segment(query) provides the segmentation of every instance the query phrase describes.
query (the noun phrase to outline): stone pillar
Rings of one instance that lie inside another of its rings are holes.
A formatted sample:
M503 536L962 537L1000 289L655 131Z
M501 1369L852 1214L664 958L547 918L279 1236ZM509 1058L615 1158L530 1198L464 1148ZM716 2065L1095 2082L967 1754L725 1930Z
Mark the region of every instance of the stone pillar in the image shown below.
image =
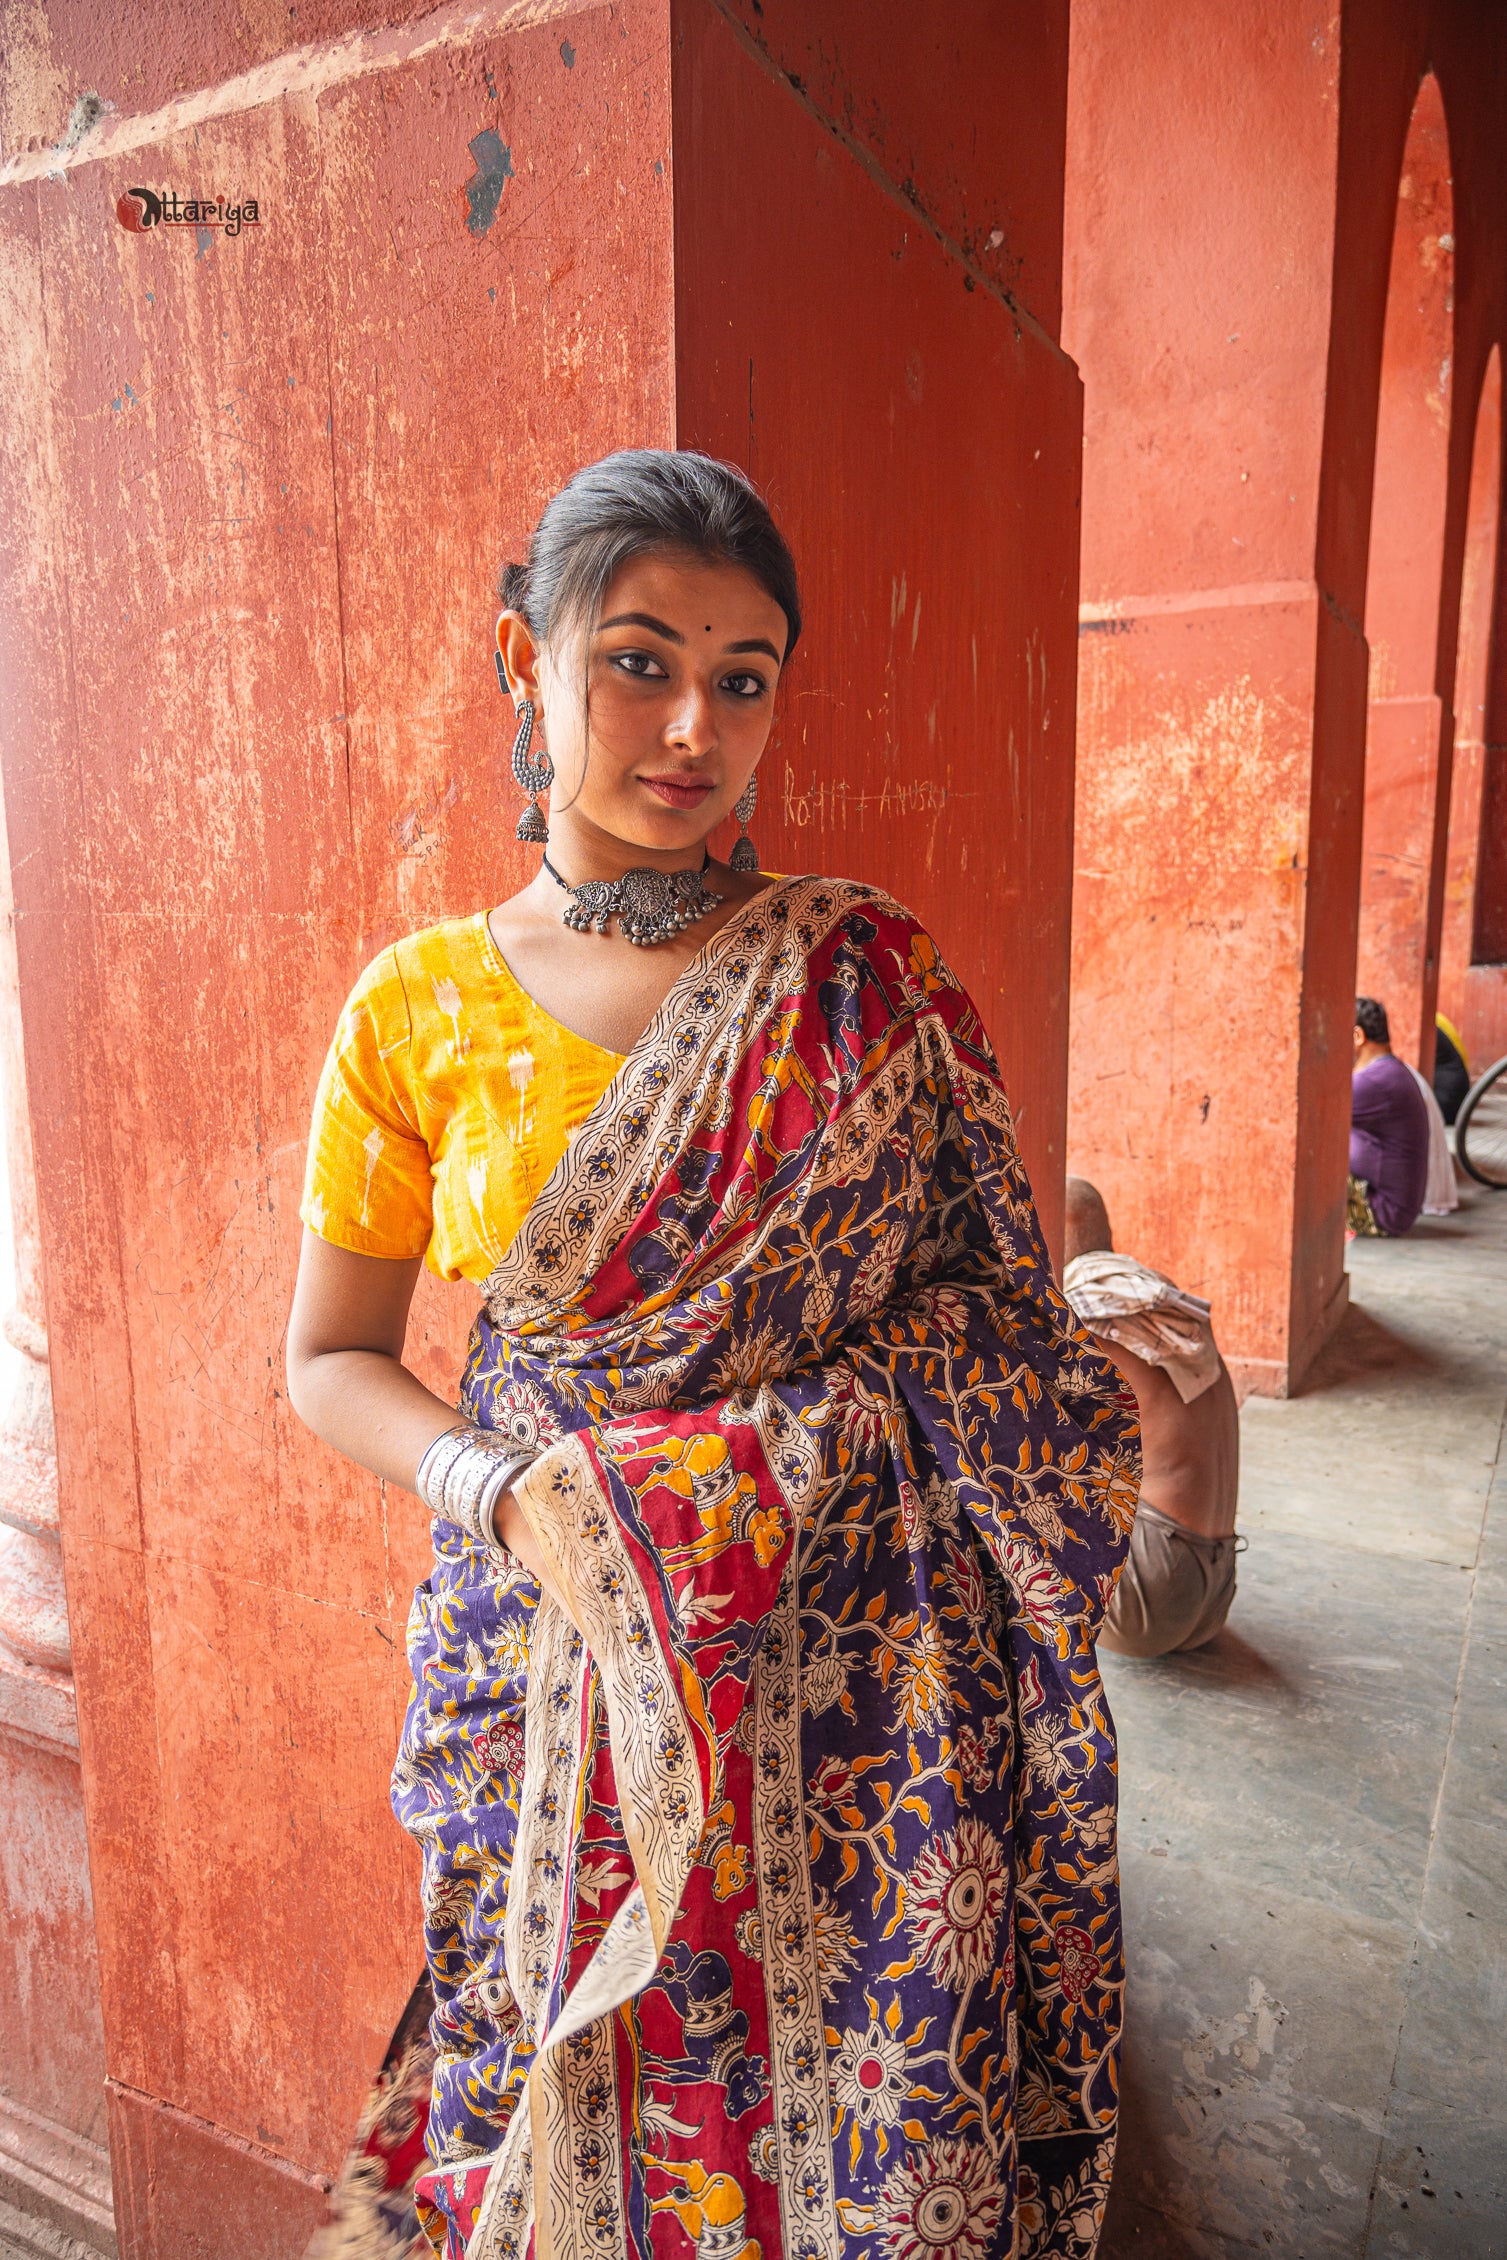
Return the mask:
M1101 1184L1119 1243L1213 1300L1215 1329L1244 1386L1278 1394L1298 1387L1345 1304L1345 1189L1368 714L1367 569L1387 291L1409 117L1432 64L1461 162L1453 185L1454 227L1421 226L1412 246L1437 262L1452 231L1476 250L1458 264L1453 351L1474 378L1504 320L1504 147L1484 91L1507 62L1507 20L1456 0L1341 7L1333 0L1186 0L1170 38L1165 0L1073 0L1062 335L1085 381L1085 455L1068 1166ZM1382 837L1389 783L1408 871L1396 897L1410 937L1404 1026L1418 1032L1442 885L1441 739L1449 724L1433 665L1458 583L1470 441L1457 422L1449 437L1443 557L1432 551L1420 642L1394 681L1418 705L1377 709L1372 879L1395 842ZM1422 415L1440 433L1438 385Z
M397 934L504 898L528 875L490 649L496 570L572 470L620 445L714 445L766 485L803 566L808 628L782 696L755 837L770 869L855 874L890 887L933 923L996 1036L1045 1214L1061 1213L1081 392L1057 340L1068 9L838 0L467 0L464 6L213 12L165 0L145 38L117 38L118 7L15 10L26 32L0 98L0 711L37 1174L122 2249L128 2260L288 2260L305 2242L421 1959L415 1849L392 1822L387 1784L408 1683L403 1630L430 1553L423 1511L321 1448L288 1411L282 1361L309 1104L341 1001L360 966ZM436 1388L453 1389L474 1299L428 1280L416 1301L409 1355ZM255 225L134 227L136 185L258 204ZM74 86L103 98L63 148Z
M31 1138L22 1052L9 860L0 810L0 1074L16 1277L15 1303L2 1320L10 1355L0 1362L0 1860L0 2253L115 2252L105 2114L103 2047L68 1622L59 1535L59 1493Z
M1348 603L1317 568L1340 116L1335 11L1323 0L1266 0L1232 13L1220 0L1191 0L1171 41L1161 0L1074 0L1070 82L1064 338L1085 379L1085 470L1068 1167L1100 1185L1120 1245L1211 1299L1220 1341L1242 1385L1281 1394L1301 1372L1343 1306L1343 1109L1348 1093L1348 1018L1314 1006L1326 925L1353 929L1366 678L1357 589Z

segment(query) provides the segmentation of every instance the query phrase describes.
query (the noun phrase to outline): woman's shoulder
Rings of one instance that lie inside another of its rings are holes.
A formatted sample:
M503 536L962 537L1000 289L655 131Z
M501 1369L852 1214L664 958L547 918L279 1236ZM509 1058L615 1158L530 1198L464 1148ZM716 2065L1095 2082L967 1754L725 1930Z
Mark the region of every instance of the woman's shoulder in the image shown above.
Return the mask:
M770 896L782 896L787 910L827 918L834 927L856 915L880 920L887 927L902 927L915 932L925 932L924 923L879 882L870 879L809 872L797 874L771 874Z
M389 954L396 972L410 991L425 989L435 983L448 981L465 986L487 977L491 971L485 910L445 918L408 935L390 945Z
M880 974L886 969L913 974L923 968L931 969L941 984L956 986L935 938L922 919L879 882L866 879L809 874L782 881L783 888L799 890L796 899L787 894L788 908L825 921L829 932L864 951Z
M384 1053L412 1036L417 1026L456 1010L461 996L488 977L484 912L444 919L386 944L361 969L346 1000L336 1041L348 1040L364 1026L371 1026Z
M800 899L790 899L790 908L822 923L823 939L812 962L819 981L835 981L839 987L872 984L897 1018L944 1021L952 1035L992 1070L994 1056L977 1010L927 923L882 885L874 881L809 876L799 881Z

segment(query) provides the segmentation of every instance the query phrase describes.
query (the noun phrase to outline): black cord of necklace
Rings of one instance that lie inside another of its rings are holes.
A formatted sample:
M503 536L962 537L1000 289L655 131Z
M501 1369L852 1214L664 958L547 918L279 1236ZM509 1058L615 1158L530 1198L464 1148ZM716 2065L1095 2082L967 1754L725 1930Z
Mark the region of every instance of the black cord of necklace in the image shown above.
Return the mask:
M546 852L542 857L542 866L564 891L574 893L578 891L578 887L565 880L551 862ZM704 847L703 864L698 868L701 875L709 869L711 860L709 847ZM666 872L658 875L668 879L682 874Z

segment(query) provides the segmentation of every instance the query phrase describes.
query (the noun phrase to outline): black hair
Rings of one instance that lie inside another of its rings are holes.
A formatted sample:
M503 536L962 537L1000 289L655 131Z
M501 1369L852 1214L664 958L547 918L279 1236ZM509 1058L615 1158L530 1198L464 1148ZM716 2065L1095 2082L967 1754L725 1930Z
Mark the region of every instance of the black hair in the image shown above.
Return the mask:
M1368 1041L1385 1045L1390 1043L1389 1023L1385 1007L1377 1000L1364 996L1356 998L1355 1023Z
M665 551L741 567L757 581L786 615L788 658L800 634L801 618L795 562L767 506L744 472L699 453L640 449L619 451L579 470L544 508L530 541L527 563L506 565L497 589L504 606L521 614L538 644L576 625L592 626L608 583L623 565L641 555Z

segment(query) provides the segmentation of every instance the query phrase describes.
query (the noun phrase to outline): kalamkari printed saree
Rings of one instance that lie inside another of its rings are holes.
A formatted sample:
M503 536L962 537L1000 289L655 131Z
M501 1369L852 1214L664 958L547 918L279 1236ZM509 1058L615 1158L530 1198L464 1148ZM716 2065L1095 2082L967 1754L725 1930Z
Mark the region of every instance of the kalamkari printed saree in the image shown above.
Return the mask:
M462 1384L468 1416L544 1449L517 1492L566 1607L443 1522L409 1628L414 1689L394 1778L394 1809L421 1845L435 2063L419 2220L448 2260L943 2260L1094 2253L1114 2156L1122 1983L1114 1739L1093 1645L1132 1521L1140 1474L1133 1402L1055 1290L996 1067L977 1015L924 931L891 900L857 883L781 880L742 909L682 977L561 1162L490 1282Z

